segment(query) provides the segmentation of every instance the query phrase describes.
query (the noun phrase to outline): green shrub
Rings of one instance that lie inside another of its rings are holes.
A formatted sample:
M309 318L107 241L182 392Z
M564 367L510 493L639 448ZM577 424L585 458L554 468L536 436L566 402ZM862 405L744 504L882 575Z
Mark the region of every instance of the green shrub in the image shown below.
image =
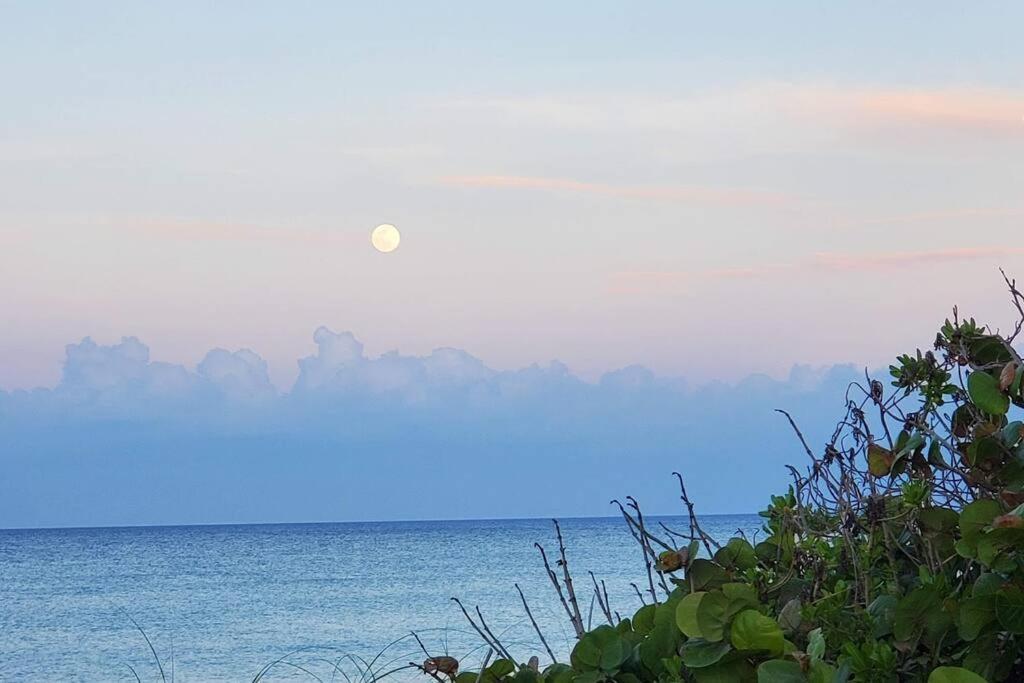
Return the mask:
M978 681L1024 681L1024 429L1019 408L1024 407L1024 364L1013 345L1016 335L1001 336L970 320L960 320L955 312L939 331L931 350L900 356L891 368L892 388L871 380L850 386L845 414L820 454L803 444L812 462L804 473L790 467L795 482L786 494L773 497L762 514L767 537L754 545L740 537L719 545L703 532L682 487L691 520L689 533L660 536L648 529L635 501L619 508L647 558L648 600L630 619L612 615L595 580L594 588L608 624L584 631L559 531L561 576L543 561L579 638L568 662L543 668L500 658L483 672L460 673L457 682L575 683L668 681L790 683L921 681L932 683L972 683ZM1007 280L1022 322L1024 296ZM500 654L509 654L485 629L483 638Z

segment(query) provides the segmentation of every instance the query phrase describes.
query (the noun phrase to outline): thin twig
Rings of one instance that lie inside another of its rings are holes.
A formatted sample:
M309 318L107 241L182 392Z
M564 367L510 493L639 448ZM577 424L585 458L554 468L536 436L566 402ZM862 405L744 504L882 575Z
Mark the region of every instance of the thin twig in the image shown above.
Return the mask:
M515 587L519 594L525 611L534 629L545 649L549 655L553 663L557 663L557 659L548 644L531 611L524 595L518 583L515 583Z

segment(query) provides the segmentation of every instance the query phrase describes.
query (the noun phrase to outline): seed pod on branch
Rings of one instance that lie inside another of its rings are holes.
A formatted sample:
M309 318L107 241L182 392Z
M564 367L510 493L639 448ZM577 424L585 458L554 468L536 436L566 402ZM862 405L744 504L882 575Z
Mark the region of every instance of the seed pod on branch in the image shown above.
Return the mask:
M655 567L659 572L670 573L677 571L687 566L689 562L689 551L686 547L678 550L671 550L665 551L659 554Z
M435 674L444 674L454 679L458 672L459 667L459 663L456 658L448 656L441 656L437 657L431 657L426 659L423 664L423 668L426 673Z
M1007 391L1013 383L1016 375L1017 369L1016 363L1010 360L1003 368L1000 374L999 386L1001 391Z

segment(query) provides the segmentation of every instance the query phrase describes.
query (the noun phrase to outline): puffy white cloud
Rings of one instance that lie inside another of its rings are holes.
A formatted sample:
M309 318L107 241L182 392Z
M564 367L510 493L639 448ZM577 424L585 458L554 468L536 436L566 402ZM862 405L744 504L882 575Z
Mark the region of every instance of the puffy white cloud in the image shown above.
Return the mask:
M365 360L363 356L363 346L351 332L336 333L325 327L319 327L314 334L314 341L317 346L317 354L299 360L300 373L295 386L295 390L313 390L333 383L341 371L358 366Z
M70 344L65 347L66 355L61 382L64 387L100 391L117 387L142 380L149 362L149 348L134 337L123 337L119 344L108 346L100 346L88 336L77 344Z
M818 369L797 366L784 380L756 374L738 383L695 386L636 365L609 372L594 383L583 381L558 361L507 371L494 370L463 350L444 348L420 357L391 352L369 358L354 335L321 328L314 333L315 353L299 361L300 375L290 391L277 391L270 383L266 362L251 350L212 349L194 368L152 361L147 347L134 337L106 346L87 338L68 346L62 379L55 388L0 394L0 525L135 523L140 509L156 521L293 520L301 512L305 519L450 517L564 514L570 501L572 514L602 514L604 501L623 492L623 484L640 496L661 489L662 477L675 469L686 471L711 511L750 511L743 500L760 498L786 484L785 464L803 458L788 426L773 408L790 409L812 444L823 442L841 409L847 384L862 375L849 365ZM67 496L86 496L105 515L86 518L61 516ZM143 493L162 480L185 481L167 501ZM488 492L471 498L422 496L424 490L446 490L455 481L461 491ZM203 514L173 503L179 495ZM309 490L322 491L324 501L312 500ZM653 499L671 506L672 496ZM119 503L128 490L132 503Z
M233 398L264 398L272 396L277 393L270 380L266 361L248 348L233 352L218 348L211 350L197 366L197 375Z

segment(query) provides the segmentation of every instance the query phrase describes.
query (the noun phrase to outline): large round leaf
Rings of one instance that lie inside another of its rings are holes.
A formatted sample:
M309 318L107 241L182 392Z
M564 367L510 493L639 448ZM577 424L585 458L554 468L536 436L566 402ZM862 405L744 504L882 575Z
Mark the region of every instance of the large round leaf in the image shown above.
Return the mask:
M989 594L965 599L959 604L958 631L961 638L966 641L972 641L976 639L984 628L996 618L995 609L996 596Z
M834 683L838 669L832 665L822 661L812 661L807 676L809 683Z
M963 509L960 515L960 527L962 539L970 543L974 542L981 533L984 527L988 526L996 516L1002 512L1002 508L996 501L989 499L973 501Z
M928 679L928 683L986 683L985 679L966 669L958 667L939 667L932 671Z
M642 606L635 614L632 621L633 625L633 629L637 634L645 635L651 631L654 627L656 610L659 605L653 604Z
M728 543L717 551L714 556L715 561L724 567L745 570L753 567L757 564L757 559L753 547L743 538L736 537L729 540Z
M734 648L738 650L765 650L774 655L782 654L784 647L784 635L778 624L772 619L753 609L739 613L733 621L730 634L730 639Z
M706 590L718 587L729 580L729 575L721 566L707 559L699 558L690 563L687 573L687 577L691 583L693 591L697 591Z
M778 619L779 624L785 632L791 634L799 628L802 620L802 605L799 598L794 598L785 603L785 604L779 612Z
M571 653L572 665L581 670L593 670L612 671L617 669L629 656L631 649L628 642L611 626L603 625L589 632L582 637Z
M732 648L726 641L711 642L700 639L691 639L683 645L681 654L683 662L687 667L696 669L713 665L722 659Z
M945 533L949 532L956 528L959 518L957 512L953 509L941 507L929 507L918 512L918 517L923 532L931 535Z
M806 683L806 679L798 663L791 660L785 660L775 659L762 662L757 670L757 679L758 683Z
M1006 630L1016 634L1024 634L1024 592L1019 589L1004 589L995 594L995 613L999 622Z
M553 663L543 670L543 672L546 683L570 683L573 681L574 673L570 665L562 663Z
M943 596L934 587L926 586L912 591L900 600L895 611L893 627L893 634L896 639L902 641L909 641L924 633L933 641L939 638L952 624L952 616L945 611L943 605Z
M730 654L714 665L708 667L693 669L692 674L698 683L737 683L750 681L754 679L754 669L745 658L735 658Z
M676 652L682 636L679 630L673 622L657 621L652 629L640 643L638 649L638 653L641 661L648 669L657 674L661 673L664 668L664 660L673 656Z
M971 399L978 408L986 413L999 416L1007 413L1010 403L1009 397L1000 390L998 380L988 373L981 371L975 371L968 376L968 392Z
M728 606L725 618L730 619L736 614L745 609L757 608L759 604L758 596L756 588L750 584L738 583L727 583L722 585L721 590L728 600Z
M722 640L724 633L724 628L728 618L729 599L720 591L692 593L681 600L676 609L676 623L680 631L690 638L701 638L708 641L715 642Z
M875 638L881 638L892 633L896 610L899 601L897 597L889 594L884 594L879 596L869 604L867 609L868 613L872 618L873 626L873 634Z
M703 638L697 619L698 608L700 603L707 594L706 592L694 592L684 597L677 606L676 611L676 622L680 631L690 638Z

